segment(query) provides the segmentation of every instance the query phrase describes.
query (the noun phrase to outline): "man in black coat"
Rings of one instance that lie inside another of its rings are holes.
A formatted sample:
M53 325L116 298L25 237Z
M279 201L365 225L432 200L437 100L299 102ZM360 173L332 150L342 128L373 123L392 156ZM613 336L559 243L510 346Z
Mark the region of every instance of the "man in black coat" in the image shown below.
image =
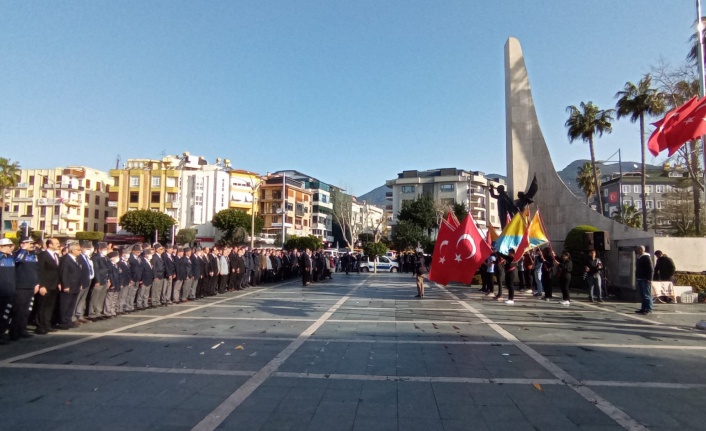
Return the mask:
M162 304L171 304L171 301L173 289L173 284L176 277L176 267L173 255L172 256L173 249L173 245L167 245L166 251L162 252L161 258L164 264L165 274L161 296L161 300Z
M152 308L156 308L162 304L161 300L164 287L165 277L166 273L165 264L161 256L165 249L161 244L157 243L153 245L155 253L152 257L152 265L154 273L154 280L151 288L150 299Z
M84 317L87 313L89 302L89 298L88 297L95 274L93 263L91 258L93 253L93 244L89 241L83 241L80 243L81 249L81 253L77 259L82 268L82 288L77 297L76 304L76 308L73 319L74 322L84 323L88 322Z
M141 274L141 289L136 298L136 306L138 310L140 310L148 307L149 294L155 277L153 267L151 262L153 255L153 251L149 248L148 250L144 250L142 259L140 260Z
M60 260L60 243L58 239L54 238L50 238L45 241L46 250L39 253L37 257L38 263L38 279L39 289L37 297L37 310L35 319L37 324L35 334L42 335L55 331L51 327L51 322L60 289L59 285L60 281L59 264Z
M218 251L217 247L214 246L211 251L208 255L209 269L209 283L207 291L207 295L210 296L216 295L218 286L219 274L219 266L218 262L219 260Z
M308 286L311 282L312 262L310 254L310 249L307 248L301 255L299 264L302 272L302 282L303 286Z
M654 271L654 279L657 281L674 281L674 275L676 270L674 261L664 253L658 249L654 254L657 259L656 260Z
M198 297L201 290L203 282L204 262L201 257L201 249L197 246L192 253L190 257L193 277L193 285L188 299L194 300Z
M94 278L90 293L90 298L88 310L88 318L92 320L100 319L102 317L103 307L107 293L107 286L109 278L109 264L107 258L107 243L103 242L98 242L97 252L92 255L91 258L93 264Z
M174 260L176 275L173 286L173 297L171 298L174 303L180 303L181 299L182 289L187 278L187 269L186 264L184 260L184 250L180 246L177 250L177 254Z
M35 251L35 244L32 238L26 237L22 239L20 244L21 249L15 253L16 267L16 288L13 303L12 310L10 314L11 323L10 328L10 339L16 341L22 338L30 338L33 336L27 332L26 328L33 303L34 295L39 291L38 276L38 263Z
M88 286L84 287L84 277L82 268L85 264L81 263L79 257L81 254L81 246L77 243L72 243L69 247L69 253L63 257L60 266L60 283L62 291L60 297L60 322L59 329L66 330L78 326L77 323L72 322L76 309L76 303L80 292L84 289L88 289Z
M139 244L132 247L132 252L128 258L128 264L130 272L130 276L131 280L128 286L128 293L126 296L125 311L130 312L134 310L134 306L136 302L136 299L141 282L142 276L141 254L142 248Z

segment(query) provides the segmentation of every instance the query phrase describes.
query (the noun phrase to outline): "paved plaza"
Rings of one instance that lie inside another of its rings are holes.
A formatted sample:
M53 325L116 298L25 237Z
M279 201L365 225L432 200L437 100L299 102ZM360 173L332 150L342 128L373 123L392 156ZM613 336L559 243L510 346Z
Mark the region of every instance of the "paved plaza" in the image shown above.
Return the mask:
M170 307L148 310L0 347L0 402L3 408L2 428L6 430L365 430L519 430L704 429L706 389L706 334L691 328L706 316L703 305L657 305L654 315L634 315L635 304L618 303L590 304L583 295L569 307L519 294L513 307L497 302L469 287L431 285L424 299L415 299L414 279L408 274L335 275L334 280L303 288L297 280Z

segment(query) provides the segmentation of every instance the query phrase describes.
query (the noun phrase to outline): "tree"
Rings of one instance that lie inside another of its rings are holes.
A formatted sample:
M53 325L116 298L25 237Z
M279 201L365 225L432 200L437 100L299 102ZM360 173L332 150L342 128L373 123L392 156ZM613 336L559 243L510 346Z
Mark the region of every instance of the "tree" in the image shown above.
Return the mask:
M353 197L345 193L337 187L331 188L332 212L334 221L339 227L342 233L343 239L347 247L352 249L356 239L362 227L356 223L352 205L353 201Z
M371 258L373 258L380 255L384 255L388 250L386 245L380 242L368 242L364 247L364 253Z
M646 176L645 161L645 153L646 149L645 140L645 127L644 120L646 115L655 116L664 112L665 108L664 96L655 89L651 87L651 78L650 74L646 74L636 85L631 82L627 82L622 91L617 92L615 96L618 100L616 104L616 111L618 119L629 116L632 123L639 121L640 131L641 159L641 196L643 203L642 208L643 230L648 231L647 216L647 205L645 205Z
M149 210L136 210L129 211L120 217L119 224L126 230L136 235L142 235L148 243L154 236L155 232L159 232L162 238L166 238L166 233L170 231L172 227L176 222L173 218L162 212Z
M307 247L311 250L317 250L323 248L323 243L321 238L315 235L311 235L304 237L300 237L293 234L285 243L285 248L291 250L295 248L299 250L305 250Z
M243 210L229 208L222 210L215 214L211 222L219 230L223 233L222 241L229 244L240 243L246 242L251 231L252 221L252 216ZM259 234L264 226L264 222L260 216L255 217L255 234Z
M410 201L404 201L398 215L398 220L411 222L427 233L427 236L431 236L432 230L438 226L438 210L431 195L424 194L417 199Z
M586 202L587 206L590 202L590 199L596 192L591 163L587 162L582 166L578 168L576 180L578 185L579 185L586 196ZM600 168L596 167L596 171L599 178L601 174ZM598 184L600 188L600 178Z
M571 142L580 139L589 144L594 181L595 190L600 190L597 170L595 161L594 142L594 135L602 136L604 133L612 133L612 115L614 111L611 109L605 110L601 110L590 101L587 104L583 102L580 103L580 109L572 105L567 107L567 111L570 115L565 124L568 130L568 137ZM600 193L597 193L598 211L602 212L603 208Z
M18 162L14 162L10 163L10 159L0 157L0 205L4 206L4 201L5 191L9 188L16 186L20 179L21 170Z
M178 233L177 231L175 242L179 244L190 244L194 242L196 238L197 230L195 229L179 229Z
M641 228L643 224L642 222L644 214L640 214L634 205L623 204L623 208L622 211L616 211L613 215L612 213L611 219L617 222L633 228L637 229Z
M391 240L397 250L402 251L408 248L414 248L421 242L427 238L421 227L411 221L401 220L397 224L392 234Z
M459 221L462 221L468 214L468 208L464 205L460 203L456 202L454 202L453 207L453 211L456 217Z
M697 237L701 236L699 233L705 220L701 219L697 221L692 218L694 201L693 198L694 189L686 178L665 194L665 200L662 208L657 210L658 225L665 226L669 234L678 237Z
M697 76L698 69L692 65L685 65L674 69L668 65L662 63L652 68L655 79L659 86L660 92L664 94L666 105L669 109L677 108L693 97L699 95L700 85ZM702 182L701 149L701 139L690 141L684 145L669 159L687 167L693 189L693 218L692 223L694 227L696 236L701 236L701 196L704 191L704 186Z

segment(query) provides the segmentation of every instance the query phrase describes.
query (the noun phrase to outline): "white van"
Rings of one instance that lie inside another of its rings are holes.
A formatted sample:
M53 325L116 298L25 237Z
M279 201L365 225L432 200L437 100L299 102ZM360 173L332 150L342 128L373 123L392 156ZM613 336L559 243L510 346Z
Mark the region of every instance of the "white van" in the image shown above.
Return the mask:
M367 256L362 256L360 264L360 272L370 272L375 271L375 267L377 267L377 271L386 272L390 272L394 273L399 271L398 263L386 256L378 256L377 263L370 261Z

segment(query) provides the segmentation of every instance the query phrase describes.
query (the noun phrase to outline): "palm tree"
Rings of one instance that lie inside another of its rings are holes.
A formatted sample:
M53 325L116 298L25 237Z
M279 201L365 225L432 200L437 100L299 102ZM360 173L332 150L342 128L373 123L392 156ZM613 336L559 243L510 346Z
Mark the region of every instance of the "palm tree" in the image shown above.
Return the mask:
M641 195L643 202L642 209L643 221L647 221L647 207L645 203L646 176L645 161L645 130L644 119L645 115L655 116L665 112L665 104L664 95L651 87L651 78L650 74L646 74L639 82L637 86L631 82L627 82L623 90L616 93L615 97L619 100L616 102L617 119L629 116L632 123L639 121L640 129L641 157ZM647 232L648 228L647 223L643 223L643 230Z
M635 207L634 205L623 204L623 211L614 213L611 218L615 221L630 227L638 229L642 226L642 216Z
M4 203L4 194L6 189L16 186L20 178L20 167L18 162L10 163L10 160L2 157L0 157L0 202Z
M586 195L586 202L588 206L590 199L596 192L593 175L592 167L590 162L586 162L585 164L577 169L577 175L576 180L578 185ZM601 173L600 169L596 167L597 174L600 178ZM600 179L599 184L600 186Z
M571 142L580 139L589 144L595 191L600 191L598 175L595 161L594 142L594 135L602 136L603 134L612 132L612 115L614 111L611 109L605 110L601 110L590 101L587 104L583 102L580 103L580 109L572 105L567 107L567 111L570 115L565 124L568 129L568 137ZM596 192L599 213L603 211L602 200L599 192Z

